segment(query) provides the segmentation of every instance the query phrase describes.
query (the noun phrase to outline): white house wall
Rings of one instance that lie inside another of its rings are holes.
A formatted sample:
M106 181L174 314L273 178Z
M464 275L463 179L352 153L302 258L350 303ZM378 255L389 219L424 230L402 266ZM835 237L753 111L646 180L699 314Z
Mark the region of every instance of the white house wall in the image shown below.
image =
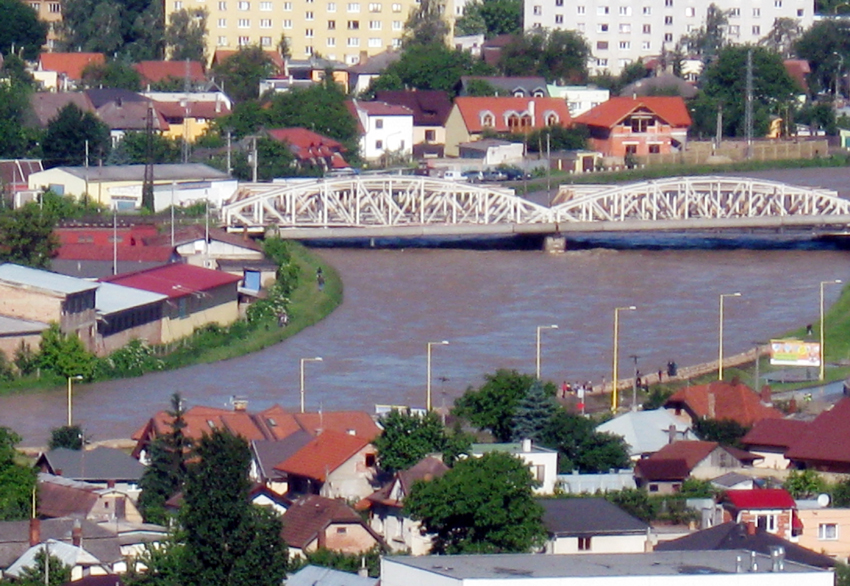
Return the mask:
M563 537L551 539L547 545L547 553L551 554L606 553L641 553L645 552L646 535L595 535L591 537L590 550L578 551L578 537Z

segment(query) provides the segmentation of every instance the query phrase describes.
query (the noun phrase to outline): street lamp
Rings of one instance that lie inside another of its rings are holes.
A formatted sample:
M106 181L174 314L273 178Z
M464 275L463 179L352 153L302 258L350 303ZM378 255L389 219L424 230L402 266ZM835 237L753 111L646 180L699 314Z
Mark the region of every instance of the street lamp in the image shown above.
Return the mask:
M723 344L724 338L723 334L724 328L724 299L727 297L740 297L742 293L738 292L730 294L721 294L720 297L719 326L719 349L718 372L718 380L723 380Z
M73 381L79 381L83 380L83 376L79 375L75 375L67 378L67 423L68 427L72 426L72 401Z
M619 350L619 311L631 311L636 310L636 306L627 306L625 307L619 307L615 308L614 313L613 351L612 401L612 412L616 412L618 405L618 362L619 358L618 354Z
M824 309L824 285L829 284L839 284L843 282L837 279L835 280L820 282L820 342L819 355L820 361L819 376L819 380L823 382L825 375L825 332Z
M300 401L301 413L305 413L305 362L321 362L323 361L322 357L317 357L311 358L300 358Z
M545 329L558 329L558 325L553 324L548 326L538 326L536 329L536 378L539 380L541 376L541 331Z
M431 383L431 360L432 346L437 345L449 345L447 339L439 342L427 342L427 359L426 404L426 411L431 411L432 402Z

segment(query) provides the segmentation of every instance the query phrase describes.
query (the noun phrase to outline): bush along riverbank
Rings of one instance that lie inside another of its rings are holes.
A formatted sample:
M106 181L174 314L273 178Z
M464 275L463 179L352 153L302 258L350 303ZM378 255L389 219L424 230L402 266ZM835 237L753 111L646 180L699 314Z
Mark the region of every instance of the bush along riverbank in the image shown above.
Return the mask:
M264 251L278 266L276 282L267 290L267 297L256 301L248 309L246 318L227 326L210 324L198 329L190 336L170 344L151 346L138 338L105 358L98 358L87 352L77 336L66 336L54 325L42 335L41 350L35 351L25 346L20 347L11 360L0 353L0 392L14 392L38 388L51 388L65 383L70 376L89 382L139 376L149 372L172 369L238 357L277 344L325 318L341 304L343 297L343 285L336 270L300 244L275 238L264 241ZM318 286L317 275L321 275L322 287Z

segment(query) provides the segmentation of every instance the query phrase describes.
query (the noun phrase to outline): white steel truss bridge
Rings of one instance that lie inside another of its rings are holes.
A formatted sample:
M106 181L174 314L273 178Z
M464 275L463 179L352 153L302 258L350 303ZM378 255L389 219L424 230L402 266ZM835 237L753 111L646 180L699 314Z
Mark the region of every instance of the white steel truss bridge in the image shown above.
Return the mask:
M321 239L365 237L459 236L563 233L580 232L730 229L847 227L850 223L850 200L839 198L836 192L750 178L713 176L669 178L582 191L549 208L516 196L512 190L489 185L463 183L416 176L380 175L311 181L288 186L256 184L245 186L235 200L222 208L222 220L230 231L261 231L274 225L283 237L298 239Z

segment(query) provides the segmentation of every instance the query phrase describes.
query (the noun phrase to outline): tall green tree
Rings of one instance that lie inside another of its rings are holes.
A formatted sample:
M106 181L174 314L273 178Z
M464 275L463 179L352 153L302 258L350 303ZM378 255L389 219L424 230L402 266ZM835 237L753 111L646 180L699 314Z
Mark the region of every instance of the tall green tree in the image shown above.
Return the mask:
M77 425L66 425L51 430L51 436L47 447L51 450L62 448L79 451L83 449L84 439L84 435L81 426Z
M528 439L538 442L542 440L552 418L560 408L555 401L551 393L547 393L541 380L536 380L517 404L511 421L513 442Z
M776 18L770 30L758 43L781 55L785 59L793 58L795 45L802 33L802 28L798 19L792 18Z
M240 48L237 52L218 64L213 69L214 78L221 83L225 92L236 102L240 102L257 98L259 93L259 85L260 81L269 77L275 72L275 66L268 54L259 46L254 45Z
M20 53L23 58L30 60L36 59L46 41L47 31L48 26L46 22L39 20L37 13L29 5L18 0L0 0L0 54L7 55Z
M704 441L712 441L717 442L723 445L739 448L743 447L740 440L748 433L749 429L733 419L717 419L703 418L695 421L694 426L694 431L699 438Z
M60 28L62 39L58 46L63 50L75 51L100 52L133 60L152 59L162 58L162 36L163 32L161 3L154 0L67 0L63 3L62 20Z
M124 89L136 92L141 91L142 87L140 75L130 64L114 60L103 64L92 63L85 68L82 73L82 83L85 88L107 88Z
M592 420L560 409L549 421L540 443L559 452L558 466L560 472L567 473L577 470L584 473L595 473L630 467L628 449L622 437L596 431Z
M587 76L587 64L591 56L590 48L580 33L569 30L534 30L517 37L503 48L498 67L505 76L522 76L535 75L544 77L548 82L557 82L561 84L573 84L586 82Z
M54 233L56 218L52 213L39 208L38 204L31 202L16 210L8 210L0 211L0 261L11 262L38 268L47 268L59 245L58 237Z
M707 7L705 22L703 26L693 31L682 39L683 44L686 45L691 54L697 56L705 63L712 61L727 43L728 17L728 12L719 8L716 4L712 3Z
M196 462L191 465L184 487L184 503L180 513L181 524L185 531L185 550L181 570L182 583L186 586L206 586L212 584L223 586L279 586L285 575L288 561L288 551L280 538L281 526L280 519L270 512L253 506L247 501L250 485L248 474L251 457L247 442L241 437L216 429L200 441L195 450Z
M812 70L808 77L808 84L813 94L823 91L832 92L836 90L842 67L850 68L850 22L845 19L823 19L814 24L800 36L795 45L795 51L797 56L808 61Z
M403 39L403 46L410 47L417 45L423 45L444 44L450 28L445 18L446 5L445 0L420 0L417 7L413 8L405 24Z
M435 412L429 412L423 416L394 410L381 419L382 434L373 441L378 453L378 460L381 468L389 472L408 469L417 463L428 454L449 452L456 453L459 449L452 446L452 438ZM470 443L467 437L463 436L459 441L464 442L467 451Z
M110 146L110 132L108 127L91 112L84 112L74 104L68 104L60 110L56 117L49 121L42 148L44 156L45 167L66 166L80 166L85 163L86 141L88 141L88 150L91 158L90 163L105 159L109 152Z
M126 132L120 143L110 152L108 164L145 164L147 160L148 135L144 132ZM153 134L151 138L153 160L154 164L177 163L182 162L182 144L180 140L157 134Z
M37 144L41 136L41 132L25 125L26 117L30 111L30 97L32 93L32 86L28 83L22 83L15 72L6 70L4 62L3 77L7 78L9 83L0 83L0 157L7 158L17 158L29 156L37 149ZM10 56L5 59L14 63L14 56Z
M415 483L405 500L404 511L413 518L421 522L425 531L434 535L431 554L493 553L527 552L541 543L546 534L542 521L542 507L533 500L534 481L529 469L521 460L502 452L491 452L480 458L469 458L459 461L454 468L441 477L428 481Z
M205 8L196 8L191 10L183 9L173 12L170 16L169 24L166 29L164 39L170 53L171 59L177 61L188 60L206 63L207 59L206 50L207 25L209 13Z
M87 351L79 337L73 334L67 334L61 331L58 324L54 322L48 329L42 332L39 355L39 364L42 370L50 371L63 379L79 376L86 380L90 380L94 372L96 357Z
M522 30L523 8L521 0L474 0L466 4L463 16L455 21L455 35L465 35L484 34L487 39L504 34L521 34Z
M16 446L21 440L20 436L7 427L0 427L0 521L24 520L30 517L32 512L31 507L32 497L36 484L36 474L33 468L22 464L17 461L18 457Z

